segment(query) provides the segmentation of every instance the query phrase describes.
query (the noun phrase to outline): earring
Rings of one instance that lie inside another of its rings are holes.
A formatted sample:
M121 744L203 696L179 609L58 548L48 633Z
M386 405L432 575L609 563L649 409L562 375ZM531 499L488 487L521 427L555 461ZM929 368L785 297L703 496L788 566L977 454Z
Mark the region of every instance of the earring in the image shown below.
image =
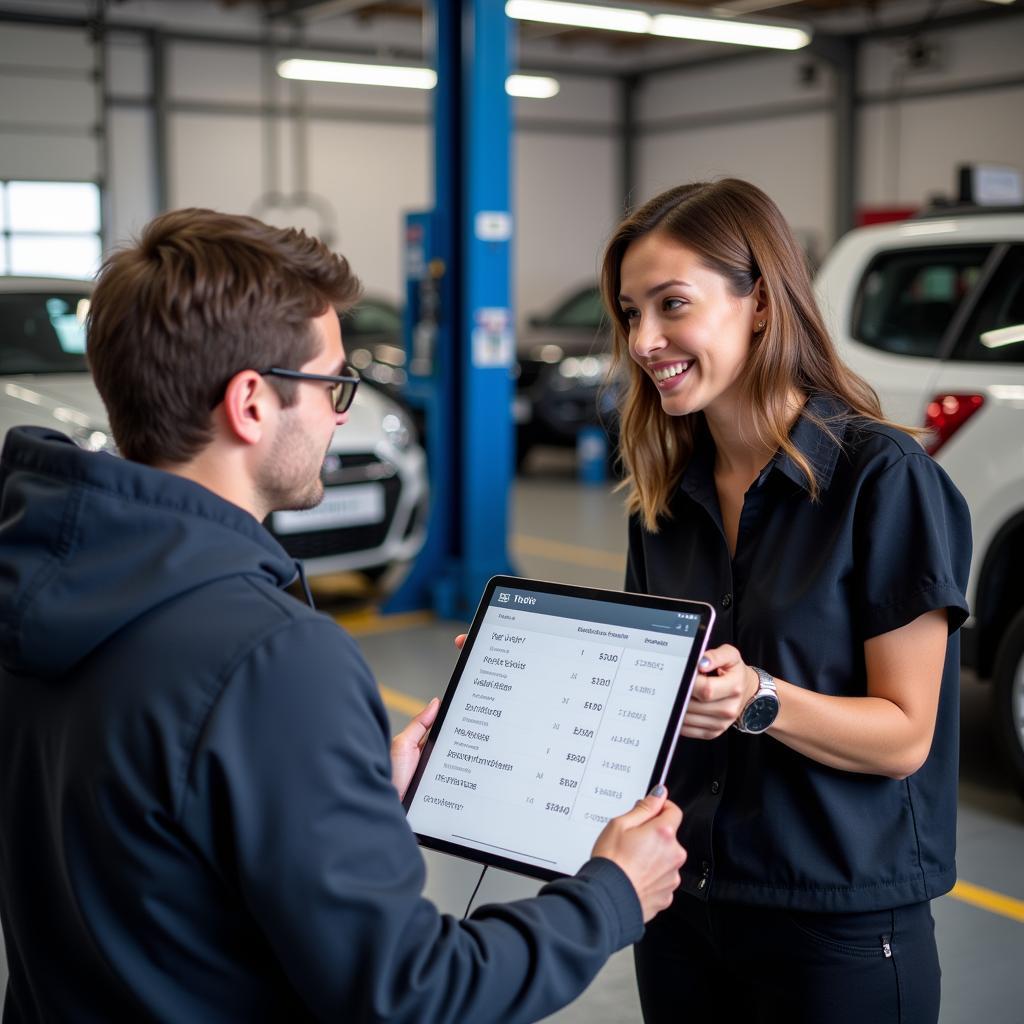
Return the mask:
M766 327L766 320L760 320L757 324L756 329L758 333L763 332Z

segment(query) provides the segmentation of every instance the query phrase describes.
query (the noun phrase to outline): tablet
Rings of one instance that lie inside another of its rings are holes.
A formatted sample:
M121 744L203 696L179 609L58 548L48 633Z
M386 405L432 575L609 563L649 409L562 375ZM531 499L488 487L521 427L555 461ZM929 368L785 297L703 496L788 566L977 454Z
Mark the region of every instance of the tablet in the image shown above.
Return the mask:
M545 880L573 874L589 859L594 842L608 820L626 811L664 778L715 614L709 604L573 586L500 575L489 580L404 802L410 824L421 845Z

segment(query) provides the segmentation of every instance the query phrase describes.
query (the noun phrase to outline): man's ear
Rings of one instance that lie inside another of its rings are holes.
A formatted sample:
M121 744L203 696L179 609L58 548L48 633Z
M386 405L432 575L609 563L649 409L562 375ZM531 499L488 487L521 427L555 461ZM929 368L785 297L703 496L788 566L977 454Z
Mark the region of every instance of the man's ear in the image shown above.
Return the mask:
M253 370L246 369L236 374L227 384L222 405L227 426L234 438L245 444L258 444L264 435L273 400L269 388L263 378Z

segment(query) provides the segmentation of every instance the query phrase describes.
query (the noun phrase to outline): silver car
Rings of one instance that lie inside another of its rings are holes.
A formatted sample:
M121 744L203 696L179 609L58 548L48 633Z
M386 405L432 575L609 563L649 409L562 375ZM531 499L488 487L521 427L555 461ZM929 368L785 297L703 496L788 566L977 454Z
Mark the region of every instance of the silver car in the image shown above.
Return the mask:
M326 496L319 507L302 512L273 512L266 525L290 554L303 560L310 575L356 570L374 579L396 562L412 559L425 539L428 490L425 455L406 411L382 394L365 387L358 392L346 425L336 430L322 470ZM0 438L14 425L28 424L58 428L89 450L115 451L104 406L90 377L85 358L85 323L91 286L89 281L0 276Z

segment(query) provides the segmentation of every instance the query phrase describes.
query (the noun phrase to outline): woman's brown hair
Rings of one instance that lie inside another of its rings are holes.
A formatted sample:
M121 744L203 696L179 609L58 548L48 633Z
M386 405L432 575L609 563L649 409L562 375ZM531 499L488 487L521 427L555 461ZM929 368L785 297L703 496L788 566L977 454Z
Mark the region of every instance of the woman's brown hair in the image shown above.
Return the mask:
M812 498L817 499L818 485L811 465L788 438L792 412L789 401L794 390L806 398L819 393L837 397L857 416L885 423L875 391L840 360L817 307L806 260L776 204L760 189L744 180L730 179L682 185L662 193L622 220L605 249L601 274L602 295L615 332L611 376L628 376L620 404L620 454L626 475L623 483L630 513L639 514L646 529L656 533L659 519L668 516L670 499L693 451L697 415L669 416L664 413L656 389L628 352L629 326L618 301L622 260L631 243L655 231L695 252L706 265L723 276L734 296L749 296L761 280L768 305L767 328L755 336L740 384L752 411L758 442L787 453L805 475Z
M274 227L249 217L193 208L167 212L149 223L136 243L117 250L105 260L93 293L87 328L87 358L122 455L149 465L183 463L200 451L212 438L211 414L230 379L243 369L298 368L315 356L317 341L310 322L333 307L340 312L355 303L361 287L345 259L299 229ZM295 383L268 377L286 406L295 400Z

